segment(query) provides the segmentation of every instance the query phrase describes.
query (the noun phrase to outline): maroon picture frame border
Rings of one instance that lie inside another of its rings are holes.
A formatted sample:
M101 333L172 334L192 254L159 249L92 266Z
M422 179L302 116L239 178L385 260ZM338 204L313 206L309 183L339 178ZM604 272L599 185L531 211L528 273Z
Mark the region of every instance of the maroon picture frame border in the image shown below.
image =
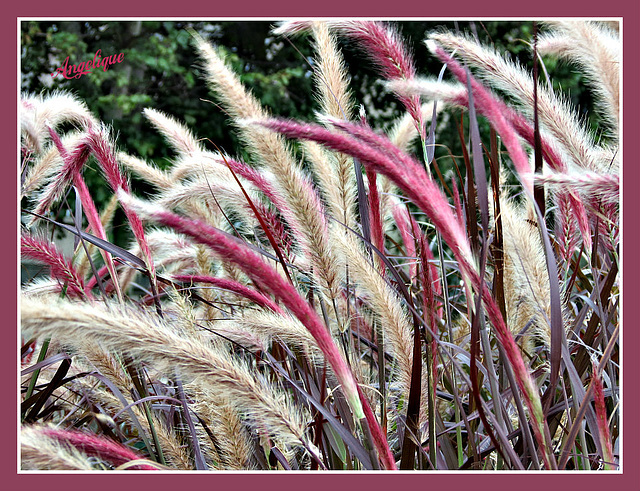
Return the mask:
M638 121L640 110L638 91L640 63L640 4L637 0L579 1L539 0L529 3L509 1L389 2L323 0L318 3L287 0L260 2L253 0L235 3L181 1L161 4L157 1L129 2L120 0L47 2L33 0L26 2L9 2L3 6L1 37L7 62L0 80L6 112L0 123L4 151L0 183L0 214L3 226L10 230L0 242L1 258L5 281L0 283L0 301L3 336L16 342L3 342L1 360L5 397L16 396L16 404L4 403L0 408L5 433L0 446L0 488L10 490L78 490L103 491L145 489L157 491L184 489L230 490L300 489L305 491L335 489L365 490L392 489L402 486L406 489L453 490L464 489L479 490L547 491L555 490L640 491L640 426L638 422L640 367L640 329L633 306L640 289L635 279L640 272L639 261L633 260L639 234L640 200L634 187L640 180L640 169L634 148L640 134ZM279 19L285 17L465 18L620 17L623 21L623 105L623 140L627 141L622 177L623 208L622 247L623 336L624 342L623 375L623 473L455 473L435 472L413 473L300 473L292 474L263 471L258 473L224 473L126 474L18 473L18 404L14 381L18 378L16 358L18 310L18 213L16 149L18 142L17 112L19 93L19 46L18 19L26 17L107 17L252 18ZM15 270L16 284L10 278Z

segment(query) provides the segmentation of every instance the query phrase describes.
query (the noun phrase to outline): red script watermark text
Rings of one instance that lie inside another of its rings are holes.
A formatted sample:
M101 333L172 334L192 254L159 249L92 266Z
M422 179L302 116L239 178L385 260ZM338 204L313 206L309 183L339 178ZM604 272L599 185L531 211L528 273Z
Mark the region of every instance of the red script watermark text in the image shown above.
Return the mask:
M69 65L69 56L65 59L63 64L53 73L51 75L55 78L59 73L66 79L77 79L84 75L89 74L93 68L101 68L106 72L111 65L122 62L124 58L124 53L116 54L102 58L101 51L99 48L92 59L75 65Z

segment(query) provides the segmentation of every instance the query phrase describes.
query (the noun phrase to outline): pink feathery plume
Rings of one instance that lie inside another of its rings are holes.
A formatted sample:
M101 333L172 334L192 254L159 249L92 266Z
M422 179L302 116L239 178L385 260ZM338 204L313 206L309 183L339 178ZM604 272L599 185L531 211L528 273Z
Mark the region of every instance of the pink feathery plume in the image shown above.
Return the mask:
M380 22L376 21L331 21L330 26L339 32L357 41L361 46L367 50L367 54L376 62L383 76L390 80L398 79L407 80L415 77L415 70L412 58L407 51L401 38L396 31Z
M41 431L44 435L52 439L75 448L90 456L97 457L118 467L132 461L140 460L141 456L131 450L127 447L110 440L79 431L64 430L55 428L45 428ZM159 470L155 467L144 463L140 463L131 467L132 469L143 470Z
M568 189L560 192L568 194L568 201L571 205L571 209L582 235L583 241L587 249L591 249L592 244L586 209L583 202L577 194L574 189ZM501 101L497 101L502 107L503 112L512 124L514 128L527 143L534 147L534 129L523 116L507 106ZM567 172L567 168L566 164L560 157L549 143L541 135L541 148L543 157L550 167L556 171L563 173Z
M568 189L560 192L568 194L568 201L571 205L571 209L582 235L583 240L587 249L591 249L591 235L587 217L587 213L583 202L573 189ZM500 101L498 101L502 106L505 114L516 130L530 145L534 146L534 129L526 120L523 116L517 113ZM541 146L543 157L550 167L558 172L566 172L567 169L566 164L544 138L541 137Z
M572 189L566 193L568 197L568 202L570 203L573 214L581 233L581 237L586 249L590 250L592 246L591 234L586 210L582 201L575 193Z
M597 223L600 240L600 244L604 245L607 249L611 251L615 249L619 241L619 204L616 202L605 202L599 197L593 197L590 201L590 207L593 211L594 229Z
M498 100L484 87L479 83L455 60L440 47L435 47L435 53L442 62L446 64L459 81L464 84L469 83L472 90L476 107L480 108L501 137L528 194L533 197L533 181L530 176L531 170L527 156L518 139L518 135L512 124L505 116L503 112L503 104ZM507 342L505 350L510 361L514 366L514 371L522 375L517 379L527 402L530 406L531 414L535 424L533 425L534 433L543 451L543 457L546 465L550 466L553 459L550 446L544 434L544 418L537 388L533 382L512 337L506 328L496 303L488 293L488 289L482 288L483 296L491 300L486 305L488 315L496 317L501 325L495 326L498 338ZM501 332L504 325L505 332Z
M383 23L375 21L355 21L329 20L328 26L341 34L354 40L376 64L382 75L388 80L409 80L415 78L415 68L412 58L398 32ZM398 98L412 117L418 133L424 139L426 135L419 96L397 94ZM291 21L284 23L273 32L277 34L297 34L311 30L312 21Z
M77 190L83 209L85 215L94 234L99 238L106 241L107 240L106 233L102 224L99 214L81 173L81 168L77 167L73 169L73 182ZM120 298L121 294L115 271L115 267L110 253L100 249L102 256L114 282L115 288ZM49 127L49 133L64 162L66 164L70 157L63 144L60 137L54 129Z
M228 157L221 154L216 160L221 165L226 166L230 169L237 179L238 175L249 181L264 194L284 217L290 217L294 215L286 201L265 177L261 172L251 167L245 163ZM267 206L261 202L252 202L258 212L265 221L274 237L277 241L277 245L288 255L290 253L292 245L289 234L287 234L283 223L279 216L275 213Z
M262 173L242 162L227 158L226 162L233 171L253 184L270 200L280 214L291 227L299 229L299 222L294 213L287 202L281 194L265 177ZM281 248L289 254L292 244L281 219L267 207L259 203L254 203L261 214L270 227L270 230L277 239ZM316 191L305 178L300 183L306 191L305 194L310 197L317 211L317 215L322 222L324 233L328 231L322 204Z
M444 239L456 253L465 258L460 265L471 273L472 256L466 236L453 215L448 203L437 186L428 176L424 168L415 160L395 147L386 137L376 134L367 128L342 121L327 119L331 124L342 130L351 132L355 136L366 135L367 142L330 131L322 126L274 119L255 121L255 123L264 126L289 137L315 141L324 145L338 152L348 154L358 159L364 164L389 177L429 216L440 230ZM380 151L382 147L388 148L385 152ZM369 142L376 142L375 147Z
M255 185L280 211L288 209L288 206L283 198L261 172L251 167L245 163L228 157L219 158L218 162L222 165L226 165L236 174L242 177Z
M246 179L255 185L273 204L294 233L302 229L299 219L281 194L262 173L240 161L221 156L218 162L222 165L227 165L232 172ZM258 203L253 203L271 227L271 231L278 241L278 245L289 254L292 244L281 219L268 208ZM304 188L304 194L309 197L309 201L316 210L316 215L322 227L322 233L327 237L328 227L325 217L324 207L317 192L308 179L304 178L298 183Z
M83 298L92 298L90 291L86 288L80 275L73 266L52 243L42 239L37 239L29 235L21 234L21 252L23 256L34 260L49 266L51 272L51 276L63 283L67 283L67 292L69 296Z
M437 345L436 337L438 332L437 323L442 315L442 307L436 300L435 295L442 292L437 269L433 262L433 255L429 247L426 237L406 208L400 205L396 205L391 210L403 240L408 255L417 258L415 245L417 240L420 245L420 260L422 267L420 271L423 285L422 291L424 307L423 312L428 316L427 321L432 334L431 347L432 360L436 360L437 354ZM437 385L437 364L432 362L432 387L434 391ZM411 263L410 268L411 278L415 278L417 274L417 267L416 263Z
M545 175L535 175L534 177L537 183L544 184L548 184L560 189L573 189L591 197L595 200L600 200L604 203L617 203L619 200L619 188L620 182L618 176L611 174L603 174L586 171L580 171L582 172L573 174L565 173L553 173Z
M507 121L511 124L518 134L523 139L532 146L534 145L534 129L524 116L517 112L502 101L494 97L492 106L479 105L477 101L474 101L477 111L488 118L490 114L486 111L492 108L501 113ZM546 139L542 136L541 146L544 159L546 160L550 167L558 172L566 172L566 164ZM469 107L469 101L468 92L465 91L446 99L452 104L464 107Z
M534 435L541 449L545 464L550 470L553 457L551 448L544 435L544 415L537 387L522 358L520 351L503 319L497 304L491 295L489 288L482 288L482 296L488 316L494 325L498 340L505 349L505 353L511 364L516 375L516 382L523 395L531 416Z
M430 290L430 302L439 319L441 316L441 305L436 308L435 295L442 295L442 287L439 279L438 268L433 264L434 258L425 235L420 229L418 224L405 207L398 205L392 209L392 213L397 224L408 254L417 259L415 245L418 240L421 248L420 255L420 259L423 264L423 274L428 275L429 280L425 290ZM416 265L412 263L412 277L416 276Z
M426 237L423 232L418 232L420 245L421 273L423 286L422 291L424 306L423 312L427 315L427 320L431 333L431 371L432 389L435 393L437 386L437 349L438 329L437 324L442 314L440 305L438 307L435 296L436 290L439 285L437 274L437 270L432 263L433 256L430 250Z
M442 295L442 287L439 280L438 269L434 263L434 257L428 243L426 235L421 230L417 222L413 216L409 215L412 230L415 230L418 235L420 242L421 252L424 256L422 262L429 265L429 275L431 279L431 287L436 295Z
M425 169L413 159L398 149L391 150L394 146L388 139L372 132L366 128L342 121L330 121L334 126L351 134L351 139L348 135L334 133L321 126L274 119L268 119L254 122L289 137L315 141L337 151L359 159L365 166L369 166L388 177L398 185L404 192L434 223L458 260L461 271L482 294L488 316L495 328L497 338L503 347L516 375L518 385L530 410L533 421L534 434L544 451L545 462L550 465L550 451L544 437L544 418L538 390L522 358L520 351L504 321L499 309L488 288L480 288L482 280L475 269L468 241L459 221L454 216L447 201L438 187L428 176ZM381 152L377 148L385 142L389 151ZM366 141L354 137L366 133ZM395 154L398 158L391 158L389 153ZM511 131L511 136L515 137L515 132ZM378 142L374 146L370 142Z
M376 173L367 167L365 170L369 183L369 209L371 232L372 241L374 246L379 250L381 254L385 254L384 237L380 204L380 199L377 184ZM383 277L386 273L386 269L383 261L378 259L378 264L380 268L380 273Z
M82 138L71 152L63 160L63 164L62 168L54 180L48 184L34 211L36 214L43 215L49 210L53 203L62 197L68 185L84 166L90 155L89 141L85 138Z
M603 451L604 465L606 469L614 470L616 467L613 451L607 415L603 385L598 372L598 366L593 362L593 371L592 380L594 391L594 397L598 430Z
M289 234L281 217L268 206L262 203L254 203L258 212L264 220L277 243L283 253L285 258L290 259L290 256L292 245L291 235Z
M283 310L267 296L261 293L251 289L244 285L236 281L227 279L200 275L173 275L172 277L175 281L212 284L216 287L235 293L246 298L263 307L268 308L277 313L284 314Z
M576 222L570 218L571 214L571 205L569 201L569 195L566 193L557 193L555 197L556 208L555 232L560 251L560 257L568 264L579 240L578 234L576 228Z
M437 361L438 335L438 323L442 316L442 304L436 300L436 295L441 294L442 290L436 266L433 263L434 258L429 246L426 236L418 227L417 223L413 217L409 215L412 228L419 237L420 261L422 265L421 272L423 286L422 291L424 306L423 312L427 315L427 320L431 333L431 340L430 344L431 352L431 379L432 383L431 387L435 395L438 381Z
M98 131L95 127L90 127L87 134L90 147L102 169L110 186L115 193L122 188L127 194L129 191L129 186L127 181L123 175L117 162L112 148L108 141L104 131ZM132 231L143 255L152 278L155 278L155 268L147 241L142 223L134 211L130 209L123 202L122 206Z
M329 331L306 300L302 298L294 287L243 242L225 233L198 220L186 218L167 211L146 206L139 202L135 203L132 197L121 191L119 195L120 200L130 206L135 206L146 213L150 219L191 237L200 243L208 246L221 258L237 265L252 279L260 283L276 298L306 327L317 343L340 382L348 402L358 420L366 418L375 444L384 467L388 469L396 469L395 461L387 443L365 397L360 392L353 374L334 342Z
M105 177L111 188L115 191L120 188L124 189L127 192L129 192L128 182L123 175L117 162L113 151L107 139L105 131L90 127L87 132L88 139L90 147L102 169L104 173Z
M83 167L75 165L63 144L60 137L54 129L49 127L49 133L66 167L70 169L72 173L71 178L78 191L84 211L95 235L106 241L106 234L102 225L99 214L91 197L88 189L82 177L81 171Z
M415 78L415 70L412 58L408 52L399 34L390 27L375 21L339 21L330 23L335 29L358 42L379 68L383 76L389 80L407 80ZM425 139L426 135L419 96L409 96L399 95L398 97L413 119L417 130L422 139Z

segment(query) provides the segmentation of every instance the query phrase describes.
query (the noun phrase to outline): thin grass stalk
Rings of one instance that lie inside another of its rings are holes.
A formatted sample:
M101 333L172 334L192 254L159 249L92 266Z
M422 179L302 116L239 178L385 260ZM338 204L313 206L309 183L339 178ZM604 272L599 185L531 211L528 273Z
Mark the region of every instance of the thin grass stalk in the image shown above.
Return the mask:
M595 381L593 377L582 398L582 401L574 417L574 421L564 442L560 458L558 464L558 469L565 469L570 456L571 449L580 430L583 429L582 420L589 409L595 388ZM619 324L615 329L607 346L604 351L599 363L596 369L597 373L601 373L609 359L617 342L620 329ZM586 448L583 443L583 448Z
M469 100L469 118L470 144L473 161L473 174L476 184L476 188L481 217L482 235L480 254L480 277L484 278L488 252L489 229L488 190L486 174L474 102L475 97L471 87L471 82L468 68L464 67L467 80L467 89ZM503 414L503 409L497 376L497 371L493 362L491 346L484 318L480 309L480 301L477 301L474 323L479 322L478 328L487 366L487 371L489 375L489 385L492 395L497 423L502 431L506 432ZM499 469L502 464L502 453L500 453L496 462ZM481 289L487 288L483 281Z
M118 204L117 198L114 194L110 199L107 205L100 215L100 220L102 227L105 231L111 223L115 214ZM94 252L98 248L89 242L86 246L86 250L87 254L81 256L78 261L77 270L84 278L91 267L91 258Z
M80 174L75 174L73 179L83 207L86 212L86 216L94 234L103 240L107 241L107 235L105 231L88 188L84 180ZM100 248L100 253L111 276L111 280L115 289L119 301L123 303L122 291L112 256L106 251ZM89 258L88 251L85 252Z
M33 373L28 387L23 400L29 400L31 397L35 388L40 373L40 369L36 369ZM37 360L35 364L41 363L45 358L51 341L50 337L43 340Z
M429 430L430 454L433 465L437 462L436 422L434 416L436 401L437 374L436 361L437 346L435 335L437 331L435 319L436 316L432 277L435 271L435 267L431 266L429 260L431 254L422 233L420 237L421 242L422 268L426 280L423 284L423 293L433 309L429 314L431 322L431 353L427 353L427 368L432 389L428 391ZM431 177L430 165L433 160L435 149L435 131L437 107L434 101L430 127L428 137L425 129L420 133L424 163L429 177ZM445 288L445 273L443 260L444 252L441 233L436 228L436 235L438 255L441 260L444 296L448 297ZM439 80L443 75L446 64L440 72Z

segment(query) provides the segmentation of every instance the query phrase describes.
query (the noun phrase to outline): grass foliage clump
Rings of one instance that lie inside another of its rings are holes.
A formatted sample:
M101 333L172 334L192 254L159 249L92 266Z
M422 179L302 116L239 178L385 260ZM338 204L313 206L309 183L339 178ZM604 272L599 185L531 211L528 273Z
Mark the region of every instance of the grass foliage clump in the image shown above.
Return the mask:
M444 69L430 78L420 73L394 26L380 21L285 21L273 34L313 46L317 112L314 122L278 119L277 107L263 108L214 47L193 32L193 42L214 99L244 146L229 153L181 122L179 106L170 115L150 108L143 114L175 154L166 170L117 148L110 130L71 94L23 95L21 103L23 223L21 241L23 258L44 266L47 271L23 283L20 302L22 353L21 457L23 469L244 470L461 470L617 470L620 429L619 354L619 36L613 24L587 21L550 21L534 28L533 67L524 67L471 36L440 29L429 34L425 44ZM373 128L365 110L357 108L340 46L361 49L406 113L388 130ZM552 84L543 62L551 57L567 59L583 72L596 101L593 120L603 124L596 135ZM83 168L97 163L112 192L112 200L100 210L83 178ZM123 211L133 242L115 245L109 238L116 210ZM71 255L64 253L52 237L57 228L75 237ZM147 183L153 194L140 198L130 186L130 175ZM438 122L451 121L458 137L443 141Z

